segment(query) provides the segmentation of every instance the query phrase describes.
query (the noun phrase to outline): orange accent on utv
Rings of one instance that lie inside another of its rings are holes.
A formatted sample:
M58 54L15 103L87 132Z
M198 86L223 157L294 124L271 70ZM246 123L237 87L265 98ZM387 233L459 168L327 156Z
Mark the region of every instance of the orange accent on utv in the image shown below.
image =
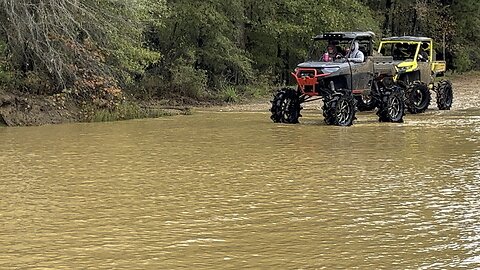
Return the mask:
M316 91L316 87L318 84L318 78L320 77L324 77L329 75L332 73L318 74L318 73L316 69L311 69L303 68L297 70L296 73L291 73L292 75L296 80L299 88L302 94L304 94L308 96L319 96L318 91ZM299 75L303 73L303 74L306 74L302 76Z

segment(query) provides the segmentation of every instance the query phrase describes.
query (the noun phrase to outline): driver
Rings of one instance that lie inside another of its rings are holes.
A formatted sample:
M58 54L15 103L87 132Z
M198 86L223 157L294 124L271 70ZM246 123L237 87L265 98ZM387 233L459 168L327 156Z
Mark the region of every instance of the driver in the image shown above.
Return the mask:
M356 63L360 63L364 62L365 58L364 54L359 49L359 45L358 41L355 41L352 45L352 47L346 56L349 61Z
M327 51L322 55L322 61L326 62L330 62L334 61L338 54L334 45L333 44L329 44L327 47Z

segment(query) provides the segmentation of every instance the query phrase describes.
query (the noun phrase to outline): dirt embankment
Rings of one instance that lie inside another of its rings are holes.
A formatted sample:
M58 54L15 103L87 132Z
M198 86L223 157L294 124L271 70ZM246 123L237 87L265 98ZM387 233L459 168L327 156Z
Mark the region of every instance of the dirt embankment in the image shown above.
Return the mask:
M15 126L27 126L65 123L85 121L85 116L81 108L74 100L70 100L64 96L59 95L55 96L29 95L20 92L8 93L4 93L0 92L0 125ZM454 89L454 104L451 110L459 110L480 107L480 91L477 89L480 84L480 72L476 72L462 75L457 74L448 78L452 81ZM269 98L266 98L241 104L231 104L223 106L202 106L202 109L218 111L268 111L270 106ZM436 103L433 95L431 107Z
M67 100L63 97L59 96L28 95L20 92L6 93L0 93L0 125L15 126L27 126L76 122L81 121L81 111L77 105L72 101Z

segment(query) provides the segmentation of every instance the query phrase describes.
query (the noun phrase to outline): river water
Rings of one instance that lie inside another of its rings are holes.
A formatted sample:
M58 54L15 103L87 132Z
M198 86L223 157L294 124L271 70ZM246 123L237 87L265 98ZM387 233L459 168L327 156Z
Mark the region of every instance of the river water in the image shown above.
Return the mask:
M421 115L407 115L403 124L378 123L374 113L360 113L354 127L324 126L321 114L314 110L305 111L300 125L273 124L265 111L243 112L198 111L192 115L111 123L77 124L21 128L0 128L0 166L0 269L353 269L474 269L480 267L480 109L443 111L431 110Z

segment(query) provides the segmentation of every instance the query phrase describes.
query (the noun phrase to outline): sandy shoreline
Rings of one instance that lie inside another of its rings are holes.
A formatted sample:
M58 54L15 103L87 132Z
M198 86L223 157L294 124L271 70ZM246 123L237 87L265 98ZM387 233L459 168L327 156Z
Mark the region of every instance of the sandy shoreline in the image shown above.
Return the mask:
M480 108L480 71L466 75L457 75L446 77L452 82L454 93L454 100L451 110L462 110L472 108ZM271 105L270 100L274 98L265 98L263 99L256 100L243 104L229 104L220 106L202 107L195 107L193 111L206 111L229 112L242 112L269 111ZM305 110L320 110L321 106L321 101L314 101L314 102L302 104ZM435 93L432 92L432 98L429 109L436 109L436 98Z

